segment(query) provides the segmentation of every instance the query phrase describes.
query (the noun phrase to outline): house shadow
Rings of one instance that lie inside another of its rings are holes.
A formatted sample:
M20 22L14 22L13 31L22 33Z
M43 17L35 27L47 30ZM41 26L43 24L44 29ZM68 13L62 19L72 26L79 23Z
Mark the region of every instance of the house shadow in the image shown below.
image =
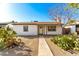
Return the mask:
M27 45L26 47L18 47L7 49L4 50L0 52L0 55L3 56L32 56L32 52L31 47L30 49Z
M28 35L30 36L22 35L24 36L20 35L22 36L18 36L21 37L29 39L34 39L40 37L38 36L32 36Z

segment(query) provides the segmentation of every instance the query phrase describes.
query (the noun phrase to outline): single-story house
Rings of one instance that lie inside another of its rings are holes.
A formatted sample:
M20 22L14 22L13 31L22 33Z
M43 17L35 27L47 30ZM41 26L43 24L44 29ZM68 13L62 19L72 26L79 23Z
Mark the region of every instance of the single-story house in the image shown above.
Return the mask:
M76 23L69 24L64 28L66 29L70 29L69 33L70 31L70 33L77 32L78 35L79 33L79 21L74 22Z
M13 23L13 29L17 34L18 35L27 35L25 36L32 35L55 35L62 34L62 23L58 22L22 22L18 23Z
M32 35L54 35L63 34L63 31L66 32L77 32L79 35L79 21L76 22L76 23L71 26L68 27L67 25L68 29L63 30L63 26L62 27L63 24L59 22L15 22L11 23L13 22L5 23L0 23L0 28L8 24L12 24L13 25L13 29L17 34L18 35L23 35L27 36ZM69 28L70 28L70 29L69 30Z

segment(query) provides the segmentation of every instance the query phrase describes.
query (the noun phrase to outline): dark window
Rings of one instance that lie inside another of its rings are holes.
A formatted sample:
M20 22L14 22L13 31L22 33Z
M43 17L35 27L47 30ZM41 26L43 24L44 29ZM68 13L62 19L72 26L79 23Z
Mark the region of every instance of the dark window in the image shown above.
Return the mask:
M28 31L28 26L23 26L23 30L26 31Z
M56 26L48 26L48 31L56 31Z

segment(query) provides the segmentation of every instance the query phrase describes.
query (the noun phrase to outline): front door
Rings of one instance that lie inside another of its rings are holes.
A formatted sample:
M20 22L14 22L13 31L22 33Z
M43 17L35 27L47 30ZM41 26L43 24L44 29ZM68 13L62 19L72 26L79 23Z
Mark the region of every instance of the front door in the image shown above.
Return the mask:
M39 26L38 30L38 34L41 35L43 35L44 31L44 30L43 26Z

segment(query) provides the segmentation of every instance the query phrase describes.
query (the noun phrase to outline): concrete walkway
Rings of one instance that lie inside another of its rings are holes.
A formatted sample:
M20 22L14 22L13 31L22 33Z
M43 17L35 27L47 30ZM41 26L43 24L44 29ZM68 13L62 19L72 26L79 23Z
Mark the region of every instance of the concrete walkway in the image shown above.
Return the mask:
M53 56L53 55L47 43L46 42L44 37L39 37L39 45L38 52L38 56Z

